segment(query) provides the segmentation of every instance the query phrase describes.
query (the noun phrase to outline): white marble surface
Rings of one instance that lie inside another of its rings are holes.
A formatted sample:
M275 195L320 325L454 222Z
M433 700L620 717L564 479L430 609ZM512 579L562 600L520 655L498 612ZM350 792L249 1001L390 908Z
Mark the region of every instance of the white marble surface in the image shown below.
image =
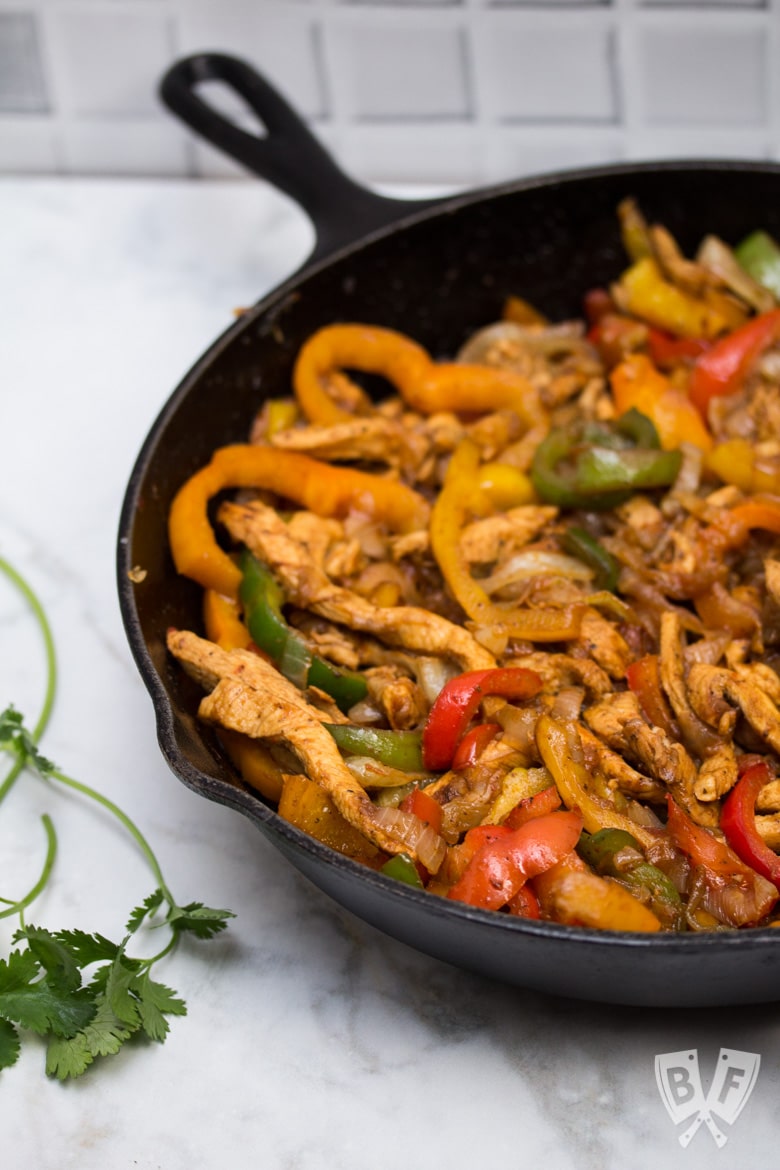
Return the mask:
M139 446L164 399L197 356L231 320L231 309L254 300L294 267L307 251L310 230L296 210L261 185L7 180L0 184L0 553L28 576L49 611L59 651L61 690L44 749L66 771L107 792L137 819L159 853L169 883L179 897L231 908L239 915L220 941L186 943L159 975L187 997L189 1017L174 1021L165 1046L132 1047L75 1083L63 1085L45 1079L43 1045L29 1038L19 1064L0 1075L2 1166L52 1169L267 1167L271 1170L388 1170L432 1164L467 1170L478 1164L584 1170L726 1167L771 1163L777 1140L780 1039L777 1011L769 1008L666 1012L594 1007L498 986L419 955L349 916L300 878L242 817L193 796L170 775L157 750L151 705L131 660L118 614L114 577L115 535L123 491ZM141 857L113 823L69 795L25 777L0 809L0 895L17 897L36 878L44 846L38 815L48 809L60 832L60 853L53 883L29 917L49 927L78 926L116 937L129 909L153 887ZM697 1047L707 1082L721 1046L761 1053L762 1067L753 1096L719 1152L704 1128L683 1151L655 1088L654 1054ZM0 706L11 700L34 722L42 696L42 654L34 624L9 586L0 582ZM7 952L12 927L0 921L0 951Z

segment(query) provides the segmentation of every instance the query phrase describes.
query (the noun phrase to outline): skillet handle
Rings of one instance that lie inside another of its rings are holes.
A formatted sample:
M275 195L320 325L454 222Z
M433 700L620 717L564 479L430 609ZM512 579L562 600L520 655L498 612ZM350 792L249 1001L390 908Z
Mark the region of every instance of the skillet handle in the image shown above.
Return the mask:
M275 89L248 63L227 54L201 53L180 60L168 69L160 84L160 97L167 107L200 136L294 199L311 218L317 238L310 260L319 259L358 238L411 216L416 212L441 203L441 199L403 200L381 196L351 180L337 165L304 122ZM222 81L251 107L266 132L263 136L246 131L205 101L196 89L206 81Z

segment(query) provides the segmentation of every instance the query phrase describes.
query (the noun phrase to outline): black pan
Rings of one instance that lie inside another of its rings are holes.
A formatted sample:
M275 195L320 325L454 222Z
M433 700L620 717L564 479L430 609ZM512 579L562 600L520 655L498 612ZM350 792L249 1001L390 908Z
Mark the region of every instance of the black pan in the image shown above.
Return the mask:
M375 323L407 331L437 356L451 355L468 334L496 317L507 293L523 295L554 320L579 314L583 291L615 278L625 263L616 225L616 206L625 195L636 196L648 217L666 225L689 252L708 230L734 242L759 225L780 235L780 167L762 162L672 162L614 166L534 178L438 202L408 203L378 196L347 179L278 94L249 67L234 58L205 54L178 62L162 80L162 100L195 131L294 198L315 223L317 242L312 256L300 271L255 306L213 344L176 389L151 429L130 479L121 517L118 554L118 582L122 614L132 652L154 703L160 747L173 772L194 791L246 814L299 870L342 905L389 934L428 954L503 981L556 994L621 1004L699 1006L780 1000L780 930L760 930L704 935L638 935L589 931L488 913L414 890L341 857L280 819L256 793L245 788L211 732L194 717L201 694L164 650L167 627L200 628L199 588L175 573L167 547L166 516L174 491L224 443L244 440L262 397L288 392L293 359L301 343L323 323L341 319ZM259 139L230 122L198 96L199 82L227 83L255 111L268 133ZM127 574L137 564L147 570L143 582L134 585Z

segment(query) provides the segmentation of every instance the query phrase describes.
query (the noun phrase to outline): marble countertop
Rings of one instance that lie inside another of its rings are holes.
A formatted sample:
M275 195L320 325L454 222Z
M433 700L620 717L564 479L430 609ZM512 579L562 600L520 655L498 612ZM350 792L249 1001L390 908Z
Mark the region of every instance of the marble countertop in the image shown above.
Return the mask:
M186 941L158 975L187 998L189 1016L174 1020L165 1045L133 1045L74 1083L61 1084L44 1077L44 1045L28 1034L18 1065L0 1074L3 1164L62 1169L265 1167L282 1170L380 1170L436 1164L463 1170L483 1161L513 1170L542 1164L555 1170L719 1166L737 1170L775 1152L780 1084L780 1028L775 1008L654 1011L588 1005L496 985L418 954L352 917L302 879L241 816L196 797L175 780L158 752L151 704L130 656L119 616L114 575L116 530L125 486L138 450L158 410L193 361L231 321L234 307L251 303L296 267L308 251L311 229L296 208L261 184L6 179L0 185L0 422L0 553L27 577L49 612L59 656L59 693L43 749L65 772L105 791L136 819L159 855L168 883L182 902L198 899L238 914L226 934L211 942ZM79 927L117 937L129 912L155 885L139 853L117 825L76 796L24 775L0 808L1 895L18 896L36 881L45 848L39 815L49 811L59 831L59 856L51 885L28 916L39 925ZM759 1053L762 1064L753 1094L720 1151L704 1127L684 1150L655 1085L654 1056L696 1048L706 1088L721 1047ZM0 579L0 707L11 701L34 723L43 697L43 652L34 622L16 592ZM0 954L8 953L13 926L0 920Z

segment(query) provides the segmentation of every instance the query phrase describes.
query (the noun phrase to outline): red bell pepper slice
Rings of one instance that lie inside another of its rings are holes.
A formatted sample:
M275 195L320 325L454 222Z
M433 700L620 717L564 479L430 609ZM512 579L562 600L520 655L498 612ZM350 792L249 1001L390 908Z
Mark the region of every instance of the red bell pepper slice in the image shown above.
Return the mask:
M574 848L582 830L583 819L578 811L552 813L533 819L522 826L481 847L471 860L462 876L449 891L448 897L480 908L496 910L508 903L528 879L552 867Z
M708 882L713 889L729 887L733 895L728 916L731 925L742 926L758 922L770 911L777 901L777 889L754 868L743 860L735 850L692 821L670 796L668 800L668 815L667 828L674 843L698 866L708 875Z
M710 349L712 344L706 339L678 337L654 327L648 327L648 352L654 364L663 370L668 371L683 362L692 362Z
M442 807L432 796L421 789L415 789L400 804L401 811L412 813L436 832L440 833L442 822Z
M521 917L537 920L541 918L541 906L538 898L529 885L525 883L510 900L507 905L510 914Z
M747 323L715 343L712 347L698 358L692 369L688 389L690 399L705 417L711 398L732 394L739 390L743 381L760 355L780 337L780 308L750 319Z
M463 771L474 764L484 749L501 730L500 724L494 723L484 723L476 726L465 734L458 745L452 760L451 770L457 772Z
M748 768L726 798L721 813L720 826L734 852L748 865L770 881L780 890L780 857L769 848L759 834L755 824L755 806L758 793L773 777L766 763L762 761Z
M446 684L433 704L422 734L423 761L427 770L444 771L450 767L457 747L469 722L485 696L495 695L522 700L532 698L541 689L542 680L535 672L519 667L466 672Z
M555 785L551 786L536 794L519 802L509 813L502 823L513 829L517 829L532 819L555 811L561 807L561 797Z
M637 698L643 712L652 724L661 728L671 738L675 741L681 740L681 734L662 689L660 678L660 663L657 655L648 655L628 665L626 672L626 678L629 688Z

